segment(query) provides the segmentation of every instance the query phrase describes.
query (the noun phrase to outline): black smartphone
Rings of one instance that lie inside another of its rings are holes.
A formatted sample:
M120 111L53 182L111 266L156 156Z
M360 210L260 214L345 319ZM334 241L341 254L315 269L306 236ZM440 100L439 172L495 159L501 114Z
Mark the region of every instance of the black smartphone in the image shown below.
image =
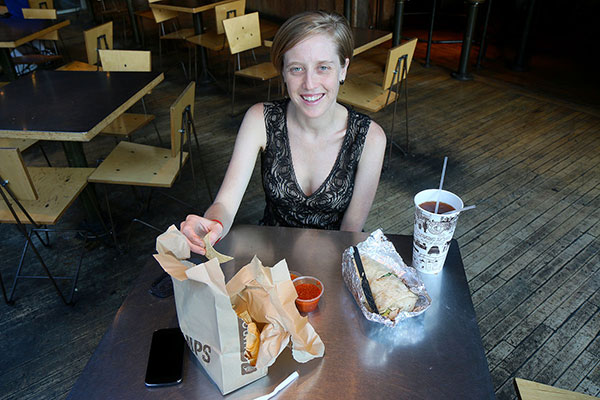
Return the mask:
M180 328L157 329L153 334L148 360L145 381L145 385L151 387L168 386L180 383L182 379L183 367L183 360L185 345L185 340Z

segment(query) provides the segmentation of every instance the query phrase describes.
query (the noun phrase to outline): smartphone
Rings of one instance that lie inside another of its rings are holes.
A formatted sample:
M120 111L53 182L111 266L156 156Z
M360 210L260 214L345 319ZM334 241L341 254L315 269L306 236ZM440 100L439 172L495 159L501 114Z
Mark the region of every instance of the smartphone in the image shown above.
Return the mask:
M185 347L185 340L180 328L157 329L153 334L148 360L145 381L145 385L151 387L169 386L177 384L182 381L183 365L183 359Z

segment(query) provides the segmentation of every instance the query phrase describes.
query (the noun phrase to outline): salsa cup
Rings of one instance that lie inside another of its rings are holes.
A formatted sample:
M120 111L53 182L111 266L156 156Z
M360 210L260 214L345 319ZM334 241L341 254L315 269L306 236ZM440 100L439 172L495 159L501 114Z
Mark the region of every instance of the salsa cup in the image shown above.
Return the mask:
M300 276L293 280L294 286L298 294L298 298L296 300L296 305L300 312L308 313L315 310L324 291L324 286L320 280L311 276Z

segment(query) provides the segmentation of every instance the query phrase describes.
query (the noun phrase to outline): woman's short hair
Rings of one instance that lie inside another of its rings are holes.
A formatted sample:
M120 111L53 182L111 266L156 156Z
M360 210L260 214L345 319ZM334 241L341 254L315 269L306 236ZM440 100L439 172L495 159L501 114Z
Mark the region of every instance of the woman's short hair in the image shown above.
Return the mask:
M286 52L302 41L313 35L325 33L330 34L337 47L339 59L342 66L345 64L345 60L352 58L354 47L354 41L351 29L347 20L342 16L336 13L330 13L322 11L310 11L298 14L288 19L279 29L274 38L271 50L271 61L281 75L283 68L284 56Z

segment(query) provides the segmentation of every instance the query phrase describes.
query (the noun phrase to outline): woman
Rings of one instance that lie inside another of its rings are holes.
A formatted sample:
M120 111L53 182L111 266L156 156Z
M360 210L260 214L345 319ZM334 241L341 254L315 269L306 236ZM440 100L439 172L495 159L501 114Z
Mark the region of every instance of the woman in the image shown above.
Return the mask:
M336 102L339 86L344 82L354 45L350 27L342 16L323 12L306 12L290 18L281 27L274 38L271 59L283 78L289 98L279 101L255 104L246 113L238 133L233 153L223 182L213 204L208 208L203 217L190 214L181 225L181 230L187 238L193 251L199 254L206 254L202 239L208 232L211 243L215 243L228 233L252 174L257 156L261 153L261 169L266 199L265 213L261 223L265 225L273 225L353 231L362 231L376 192L385 151L386 138L382 128L365 115L350 110Z

